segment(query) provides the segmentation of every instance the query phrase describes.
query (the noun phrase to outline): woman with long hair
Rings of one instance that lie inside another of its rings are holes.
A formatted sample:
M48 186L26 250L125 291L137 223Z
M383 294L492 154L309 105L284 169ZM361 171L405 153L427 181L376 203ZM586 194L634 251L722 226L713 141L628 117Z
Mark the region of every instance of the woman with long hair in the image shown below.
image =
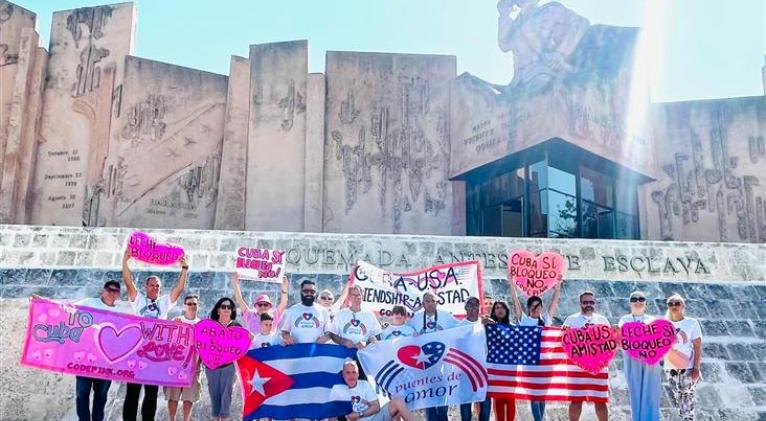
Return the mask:
M492 397L496 421L509 421L515 419L516 407L515 399L510 399L503 397ZM494 302L490 314L490 318L497 324L510 325L510 310L507 304L503 301L498 300Z
M212 415L212 421L224 421L230 417L230 410L233 387L236 376L236 368L232 362L213 369L206 367L206 374L209 394L211 399ZM210 313L210 318L225 327L237 326L241 326L236 320L237 315L234 301L228 297L223 297L217 301Z
M520 326L539 326L543 327L552 325L552 317L555 313L559 303L560 295L563 279L560 277L553 290L553 294L545 311L543 311L543 301L541 297L535 296L531 296L527 299L526 314L523 310L519 299L517 289L518 287L509 276L508 280L515 314ZM530 400L530 405L532 414L535 421L542 421L544 417L545 405L545 401Z

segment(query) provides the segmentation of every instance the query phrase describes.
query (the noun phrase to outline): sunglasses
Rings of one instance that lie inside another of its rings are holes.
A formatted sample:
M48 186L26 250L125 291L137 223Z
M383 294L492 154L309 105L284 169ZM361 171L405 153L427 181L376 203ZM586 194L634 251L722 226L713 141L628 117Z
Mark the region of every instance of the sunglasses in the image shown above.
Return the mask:
M120 293L120 289L118 288L105 288L106 291L113 293Z
M231 310L233 307L231 305L227 304L223 304L218 308L226 310Z
M332 300L332 297L325 296L321 296L320 299L320 300L324 300L328 301Z
M196 306L199 304L195 302L187 302L189 303L185 303L185 305L190 306Z
M256 303L256 306L259 307L271 307L271 304L267 303L263 303L264 302L260 303Z
M668 302L667 305L669 307L677 307L682 305L682 303L680 302Z
M316 290L301 290L302 293L307 294L315 294L316 292Z
M595 305L596 303L596 301L581 301L581 305Z
M646 300L646 298L644 297L634 297L630 298L630 300L631 303L641 302L645 302Z

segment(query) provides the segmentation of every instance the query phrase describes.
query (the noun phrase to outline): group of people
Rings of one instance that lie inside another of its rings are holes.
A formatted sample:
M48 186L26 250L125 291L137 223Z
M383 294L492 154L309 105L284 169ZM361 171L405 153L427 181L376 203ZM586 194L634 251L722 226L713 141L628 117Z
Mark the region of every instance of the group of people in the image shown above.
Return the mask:
M233 298L223 297L215 303L208 317L225 326L242 326L250 330L251 349L277 345L289 345L301 343L331 343L361 350L373 342L432 333L471 323L517 324L523 326L551 326L559 302L562 282L557 283L547 307L540 297L530 296L523 307L513 282L509 282L513 312L504 301L483 297L486 314L480 314L481 304L478 297L470 297L465 303L465 316L462 320L438 308L437 297L428 291L422 298L423 309L409 317L404 306L393 306L390 324L383 327L374 312L361 310L363 290L359 287L347 284L337 300L329 290L318 292L314 282L306 279L300 283L300 302L288 308L288 279L283 276L279 302L275 308L268 294L258 294L251 307L243 296L238 275L234 273L231 280ZM700 377L701 333L699 321L684 316L684 299L676 294L666 299L668 311L665 316L675 327L677 334L676 343L662 366L643 364L630 358L624 358L633 421L658 420L663 373L671 387L682 420L692 420L694 416L694 388ZM120 282L106 281L100 297L81 300L76 304L115 311L129 311L143 317L165 319L185 290L189 267L185 258L180 259L181 271L177 284L168 294L162 295L162 282L156 275L145 278L143 291L138 290L129 267L130 251L126 250L123 260L122 273L130 306L119 305ZM192 385L186 388L164 387L170 420L174 421L181 401L184 421L190 419L193 406L200 398L203 371L206 377L214 421L230 418L232 392L237 373L233 363L211 369L198 362ZM344 363L342 374L346 386L333 389L334 399L349 399L354 410L343 418L349 421L386 421L390 419L414 420L413 416L401 399L394 397L385 405L380 405L376 394L356 360L350 359ZM110 381L78 376L76 382L76 405L79 421L102 421ZM144 421L155 420L159 386L128 383L123 409L123 420L136 421L140 392L145 391L140 413ZM462 421L469 421L474 409L478 411L479 421L489 421L492 406L497 421L514 420L516 413L516 403L513 399L488 397L483 403L461 405L460 412ZM579 328L591 325L610 325L608 319L596 311L596 293L585 291L579 295L580 311L567 317L562 324L564 328ZM629 296L630 313L620 318L618 325L630 322L650 323L657 318L646 314L646 296L637 290ZM183 297L183 314L173 320L193 324L199 321L200 297L194 294ZM427 421L448 421L448 407L426 408L425 413ZM531 401L530 407L534 420L544 419L545 405L544 401ZM570 402L569 420L579 420L583 402ZM606 421L608 414L606 403L594 403L598 421ZM92 411L89 405L93 393Z

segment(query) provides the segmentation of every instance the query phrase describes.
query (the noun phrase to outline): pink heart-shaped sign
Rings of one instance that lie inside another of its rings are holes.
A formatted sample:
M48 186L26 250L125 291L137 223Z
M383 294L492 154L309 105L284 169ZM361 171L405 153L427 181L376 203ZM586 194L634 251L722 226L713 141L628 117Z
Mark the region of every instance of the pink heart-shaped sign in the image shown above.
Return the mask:
M128 247L130 248L131 256L141 261L158 265L170 265L179 261L184 254L184 249L180 246L167 243L160 243L146 233L139 231L134 231L129 238Z
M112 323L104 322L100 326L97 336L97 346L106 359L112 363L119 361L129 356L141 345L142 339L141 330L138 325L127 325L118 330Z
M539 296L557 284L559 277L563 275L565 268L564 257L558 253L550 252L545 252L537 256L527 250L518 250L508 254L508 268L509 278L514 283L528 296Z
M676 334L675 328L670 321L662 319L658 319L648 324L644 324L640 322L629 322L624 324L621 329L622 336L621 341L622 349L626 352L628 356L645 364L654 365L658 363L672 348L675 342Z
M226 327L215 321L208 319L197 322L194 328L196 345L201 359L209 369L214 369L218 367L235 361L246 353L250 345L250 339L248 331L242 327L236 326Z
M565 331L561 338L562 345L564 350L571 362L586 371L593 374L597 374L607 367L616 354L619 344L619 330L606 325L592 325L584 328L570 328Z

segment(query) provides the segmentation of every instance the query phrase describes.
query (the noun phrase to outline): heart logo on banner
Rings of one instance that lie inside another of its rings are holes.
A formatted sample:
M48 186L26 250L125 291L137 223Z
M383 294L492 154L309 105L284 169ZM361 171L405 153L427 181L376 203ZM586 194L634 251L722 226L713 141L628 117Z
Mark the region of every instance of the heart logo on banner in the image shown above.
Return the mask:
M606 325L592 325L584 328L570 328L565 331L561 338L562 345L566 354L573 363L584 370L592 374L597 374L607 367L616 354L619 344L619 330Z
M194 328L196 345L201 359L209 369L214 369L218 367L235 361L247 353L250 345L250 339L248 331L242 327L236 326L226 327L215 321L208 319L197 322Z
M556 285L559 277L563 275L565 268L565 261L563 256L557 253L551 252L545 252L536 257L533 253L527 250L518 250L508 254L508 268L509 278L528 296L539 296Z
M111 323L105 322L100 324L96 340L99 349L106 359L112 363L118 362L131 354L141 345L142 339L141 328L137 325L126 325L119 330Z
M444 344L439 342L431 342L422 346L412 345L402 347L398 350L397 355L400 361L407 366L421 370L425 370L435 365L440 361L444 354L445 350Z
M184 254L184 249L180 246L168 243L157 242L154 238L143 232L139 231L135 231L130 236L128 242L131 251L131 255L138 260L158 265L171 265L179 261Z
M674 326L670 321L663 319L658 319L648 324L644 324L640 322L629 322L624 324L621 330L622 336L621 340L622 348L629 357L648 365L655 365L670 351L675 343L676 333Z

